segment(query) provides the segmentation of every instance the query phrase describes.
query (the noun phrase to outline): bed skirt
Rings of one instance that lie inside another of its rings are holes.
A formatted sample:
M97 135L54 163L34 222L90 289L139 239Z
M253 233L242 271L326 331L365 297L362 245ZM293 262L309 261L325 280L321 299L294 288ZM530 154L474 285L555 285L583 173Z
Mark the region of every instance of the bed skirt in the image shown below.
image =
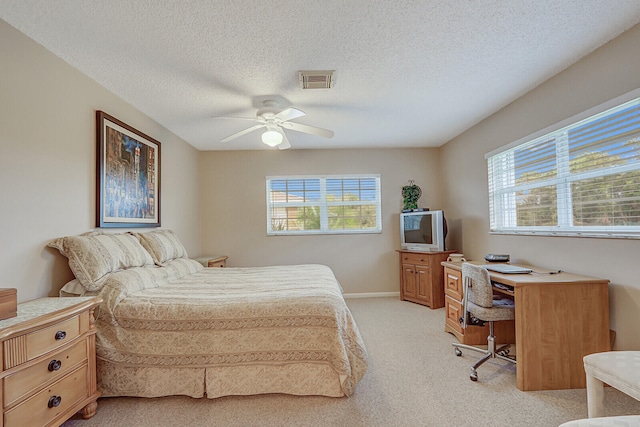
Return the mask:
M196 398L206 397L215 398L231 395L250 395L272 393L279 393L295 395L318 395L332 397L346 396L341 387L342 378L328 365L313 363L302 363L279 365L214 367L124 367L98 359L97 364L97 377L103 397L118 396L145 397L159 397L169 395L184 395Z

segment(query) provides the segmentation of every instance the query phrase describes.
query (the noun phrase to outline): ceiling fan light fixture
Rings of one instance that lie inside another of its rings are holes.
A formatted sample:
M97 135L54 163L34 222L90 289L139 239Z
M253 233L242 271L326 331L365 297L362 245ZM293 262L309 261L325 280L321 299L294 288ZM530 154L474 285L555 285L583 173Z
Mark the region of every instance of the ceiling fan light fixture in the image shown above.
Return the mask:
M279 132L274 130L266 130L262 135L262 142L267 145L271 147L274 147L282 143L283 139L283 135Z

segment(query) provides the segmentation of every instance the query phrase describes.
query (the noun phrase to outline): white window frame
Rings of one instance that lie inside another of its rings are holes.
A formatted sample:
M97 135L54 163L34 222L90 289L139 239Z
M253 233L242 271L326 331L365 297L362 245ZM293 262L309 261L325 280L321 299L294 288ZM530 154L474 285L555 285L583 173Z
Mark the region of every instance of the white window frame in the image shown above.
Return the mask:
M623 238L640 239L640 226L573 226L571 187L572 182L624 172L640 170L640 163L612 167L608 169L602 169L571 174L569 170L568 142L566 137L568 130L590 121L596 116L609 110L637 100L640 96L640 89L636 89L570 118L486 154L488 173L490 220L490 234L514 234L580 237ZM522 149L548 139L555 139L556 159L556 176L543 181L526 184L516 184L514 154L516 149ZM557 197L557 212L558 222L557 226L518 226L515 206L517 192L548 186L555 186ZM496 172L501 168L503 172Z
M380 174L342 174L340 175L303 175L269 176L266 177L267 236L298 235L341 234L378 234L382 232L381 195ZM320 230L272 230L272 213L274 208L293 207L305 207L308 206L319 206L320 210ZM348 229L329 229L328 211L330 206L337 206L370 205L375 203L376 209L376 227L372 228ZM272 181L279 180L313 180L316 179L320 181L320 202L307 201L279 202L272 203L270 185ZM327 201L327 195L326 182L331 179L340 179L344 180L355 179L373 179L375 183L376 201Z

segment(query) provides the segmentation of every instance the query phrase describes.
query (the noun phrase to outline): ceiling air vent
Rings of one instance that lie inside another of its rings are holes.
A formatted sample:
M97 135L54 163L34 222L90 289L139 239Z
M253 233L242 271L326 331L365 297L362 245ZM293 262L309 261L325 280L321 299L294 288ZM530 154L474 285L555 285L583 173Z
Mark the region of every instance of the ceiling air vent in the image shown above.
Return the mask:
M333 87L334 81L334 70L325 70L313 71L305 70L303 71L299 71L299 78L301 85L302 89L328 89Z

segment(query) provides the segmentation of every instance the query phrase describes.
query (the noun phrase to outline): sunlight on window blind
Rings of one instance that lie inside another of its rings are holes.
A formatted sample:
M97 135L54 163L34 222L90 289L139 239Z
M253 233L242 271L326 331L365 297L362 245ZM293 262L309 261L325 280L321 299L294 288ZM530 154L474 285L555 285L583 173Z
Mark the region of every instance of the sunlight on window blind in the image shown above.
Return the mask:
M489 184L490 228L492 232L502 232L635 237L640 237L640 97L498 153L487 156Z
M381 232L380 180L378 175L361 176L292 177L267 177L267 230L269 235L280 234L366 233L376 233Z

